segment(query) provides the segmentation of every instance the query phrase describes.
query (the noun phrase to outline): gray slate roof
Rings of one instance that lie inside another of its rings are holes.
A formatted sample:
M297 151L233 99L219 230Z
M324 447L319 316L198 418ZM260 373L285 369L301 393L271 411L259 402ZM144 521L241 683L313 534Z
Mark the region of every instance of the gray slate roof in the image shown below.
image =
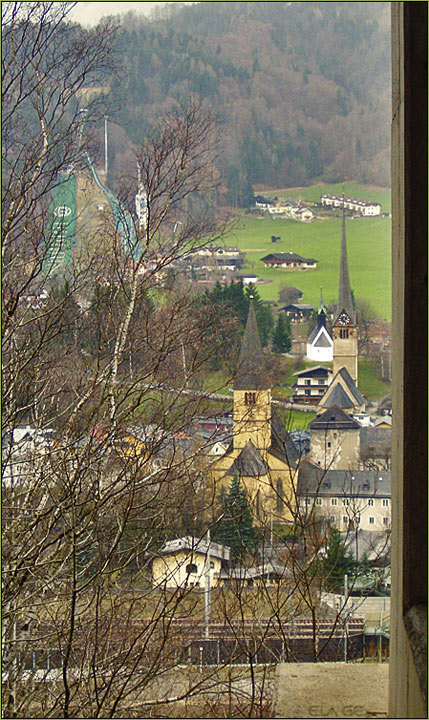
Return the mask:
M361 428L359 423L337 406L332 407L334 408L330 408L320 415L308 425L310 430L336 430L338 429L353 430Z
M269 453L282 460L292 467L296 467L297 464L300 458L300 454L275 410L272 411L271 431L271 445L269 449Z
M333 389L329 396L324 403L322 403L324 407L331 408L336 406L343 409L350 409L355 407L355 403L351 400L349 395L345 392L342 386L338 383Z
M342 367L334 377L330 386L329 387L330 392L325 395L321 403L321 407L331 407L334 403L341 407L353 407L350 405L342 405L341 402L332 403L330 395L332 395L338 384L339 386L338 379L339 375L343 379L350 394L351 398L353 398L355 402L353 406L361 406L365 404L365 399L358 389L350 374L346 368ZM343 396L342 395L338 395L339 399Z
M263 459L259 452L251 441L248 442L234 461L227 472L227 474L240 477L259 477L265 475L269 472L269 467Z
M190 536L185 536L183 537L174 539L166 542L159 552L163 555L166 554L172 554L183 550L206 555L209 549L211 556L226 560L229 560L230 554L230 548L226 546L210 541L210 544L205 536L201 538Z
M305 496L332 497L330 496L365 497L370 497L391 498L391 475L390 471L358 470L325 470L307 461L300 463L298 474L298 495Z
M329 374L331 372L330 368L324 367L319 365L299 371L292 374L298 377L302 376L305 377L309 376L314 377L322 377L326 378Z
M234 390L249 390L268 389L267 376L265 369L265 363L254 309L252 300L251 301L240 353L234 384Z
M281 460L286 463L291 467L297 467L302 454L298 450L284 426L275 410L272 412L271 427L271 444L268 450L269 454ZM226 473L230 475L237 475L240 477L257 477L267 474L270 469L257 449L251 441L249 441ZM225 456L232 453L233 449L233 441L232 441L226 452Z

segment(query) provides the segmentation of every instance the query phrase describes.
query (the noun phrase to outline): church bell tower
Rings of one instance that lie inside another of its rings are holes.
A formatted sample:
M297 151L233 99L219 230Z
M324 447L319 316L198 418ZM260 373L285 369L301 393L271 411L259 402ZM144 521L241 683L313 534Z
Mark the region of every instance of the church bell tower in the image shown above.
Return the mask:
M234 383L234 408L233 412L234 428L234 448L243 448L250 439L257 450L267 450L271 443L271 391L267 382L264 358L253 304L253 300L251 296L249 311L245 330L242 342L238 365Z
M356 385L358 385L358 329L356 319L356 312L351 294L347 252L345 224L344 195L343 197L342 228L339 285L338 302L334 317L332 330L333 342L333 369L334 377L343 366L347 369Z

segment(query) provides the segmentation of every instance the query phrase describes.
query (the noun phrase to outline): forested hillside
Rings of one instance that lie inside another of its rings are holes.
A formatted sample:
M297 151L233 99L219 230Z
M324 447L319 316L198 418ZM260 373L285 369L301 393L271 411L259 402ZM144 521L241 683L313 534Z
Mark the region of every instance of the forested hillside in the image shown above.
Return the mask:
M154 123L160 111L191 92L203 97L219 114L222 130L223 157L221 161L228 201L235 205L246 204L250 184L263 183L275 186L291 186L317 180L337 181L349 177L359 181L384 185L389 183L390 105L390 25L389 2L202 2L191 6L173 3L159 11L151 20L130 14L122 19L118 38L119 48L124 60L122 81L112 88L118 110L115 120L125 131L127 138L113 131L112 159L117 170L119 158L126 160L124 145L141 141L149 124Z

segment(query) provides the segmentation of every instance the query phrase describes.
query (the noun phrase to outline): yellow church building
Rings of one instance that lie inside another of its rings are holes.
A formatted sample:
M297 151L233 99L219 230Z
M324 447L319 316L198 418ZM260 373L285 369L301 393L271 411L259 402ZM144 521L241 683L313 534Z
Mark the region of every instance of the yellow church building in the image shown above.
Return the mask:
M295 477L298 467L299 455L278 415L272 407L271 394L252 299L251 302L234 383L233 398L233 438L227 452L215 461L211 467L211 471L218 499L223 488L227 490L233 477L237 476L246 492L256 520L261 523L270 522L293 522L295 507Z

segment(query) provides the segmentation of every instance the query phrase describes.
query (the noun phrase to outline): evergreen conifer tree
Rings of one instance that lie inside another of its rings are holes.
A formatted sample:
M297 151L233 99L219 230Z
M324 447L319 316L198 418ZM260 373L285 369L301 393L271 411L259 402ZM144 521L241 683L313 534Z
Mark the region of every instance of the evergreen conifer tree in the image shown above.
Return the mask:
M274 353L286 353L290 351L292 346L290 330L290 325L282 312L278 316L276 326L273 335L272 348Z
M254 546L255 538L252 515L245 489L241 485L238 477L234 476L228 491L222 496L222 504L223 516L216 534L216 541L230 547L232 556L236 558L241 558Z
M327 553L322 563L322 571L325 590L333 592L340 592L344 587L344 575L353 576L355 569L355 563L342 538L338 530L333 530L329 537Z

